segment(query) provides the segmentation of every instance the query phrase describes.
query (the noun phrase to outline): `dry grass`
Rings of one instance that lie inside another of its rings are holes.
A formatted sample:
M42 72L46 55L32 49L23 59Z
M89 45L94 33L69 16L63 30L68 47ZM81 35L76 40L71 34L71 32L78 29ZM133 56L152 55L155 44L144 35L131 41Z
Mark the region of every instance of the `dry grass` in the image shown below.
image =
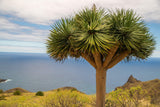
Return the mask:
M37 93L30 93L32 92L27 93L23 93L19 96L13 95L13 93L4 93L0 94L0 96L5 96L5 98L4 100L0 100L0 107L63 107L65 104L65 107L95 107L96 103L95 102L96 100L96 96L94 95L87 95L79 91L78 91L74 88L58 88L60 89L43 92L44 94L44 96L38 96L34 95ZM114 91L106 95L106 101L109 101L109 103L106 102L107 107L122 107L118 103L117 100L121 100L121 102L126 101L124 102L129 101L128 98L128 96L125 91L121 90L123 91L120 92L123 99L118 99L120 98L116 91ZM139 101L139 107L159 107L160 105L156 104L151 104L151 99L141 98ZM130 105L134 105L133 102L128 102L131 104ZM124 106L127 107L132 107L130 106ZM114 105L117 103L118 105ZM115 98L113 96L114 94ZM157 98L156 96L155 100ZM124 97L123 95L124 92ZM134 107L136 106L131 106Z

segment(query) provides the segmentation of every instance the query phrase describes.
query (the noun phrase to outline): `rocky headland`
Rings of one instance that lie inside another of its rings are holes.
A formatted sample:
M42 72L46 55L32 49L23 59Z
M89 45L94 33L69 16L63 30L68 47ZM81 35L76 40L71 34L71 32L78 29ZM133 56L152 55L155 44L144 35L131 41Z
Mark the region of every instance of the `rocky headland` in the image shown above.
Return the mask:
M0 83L3 82L4 82L8 79L0 79Z
M155 79L147 81L142 81L138 80L131 75L128 79L128 81L122 86L115 88L116 91L118 88L125 90L126 89L130 89L131 87L135 87L140 86L142 89L147 91L147 96L148 94L151 98L156 97L157 100L158 98L160 102L160 79Z

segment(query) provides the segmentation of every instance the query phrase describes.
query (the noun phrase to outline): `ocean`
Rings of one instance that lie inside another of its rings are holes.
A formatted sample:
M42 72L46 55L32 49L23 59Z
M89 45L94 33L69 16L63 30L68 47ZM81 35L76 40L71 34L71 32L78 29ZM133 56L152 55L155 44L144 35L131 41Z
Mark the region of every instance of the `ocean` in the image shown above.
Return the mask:
M84 60L83 59L77 60L75 60L70 58L66 60L62 63L63 62L57 62L53 59L50 58L47 54L43 53L44 54L36 53L14 53L0 52L0 79L8 79L8 81L3 83L0 83L0 89L7 90L13 88L19 87L23 88L32 92L52 90L58 88L68 86L74 87L83 92L87 94L95 94L96 92L96 82L95 75L96 73L94 68ZM149 58L148 60L139 62L137 61L133 61L128 63L122 62L113 67L112 69L108 70L107 75L107 83L106 87L108 93L109 92L113 90L117 87L122 85L127 81L129 76L132 75L139 80L144 81L152 80L157 78L160 79L160 58Z

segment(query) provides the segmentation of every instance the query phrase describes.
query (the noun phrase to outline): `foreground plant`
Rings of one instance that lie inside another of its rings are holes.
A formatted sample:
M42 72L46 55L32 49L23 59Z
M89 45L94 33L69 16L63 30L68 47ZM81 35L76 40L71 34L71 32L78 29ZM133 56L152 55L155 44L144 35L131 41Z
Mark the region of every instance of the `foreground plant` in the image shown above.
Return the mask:
M84 94L80 93L76 91L66 90L62 91L60 91L56 93L50 94L50 95L45 97L41 102L43 102L42 106L43 105L45 107L85 107L86 103L87 105L88 100L87 96Z
M142 19L132 10L118 9L114 11L110 10L107 13L103 8L96 9L95 5L93 5L92 9L86 8L75 14L75 16L69 19L65 18L58 21L52 26L52 30L50 30L50 35L47 41L47 52L51 57L57 61L63 61L69 57L76 58L83 58L91 64L96 70L96 107L105 107L106 82L106 71L114 66L122 60L131 61L132 59L143 60L149 57L154 49L155 42L152 36L149 32Z
M143 102L141 101L145 99L147 101L148 98L149 100L149 96L147 96L147 91L143 89L139 86L136 87L132 87L129 89L124 89L126 90L120 89L118 87L118 89L109 93L110 96L111 94L111 98L108 100L107 98L107 101L110 101L109 103L107 102L106 103L111 104L113 105L108 107L113 107L114 104L114 107L119 107L117 106L126 107L139 107L139 105Z

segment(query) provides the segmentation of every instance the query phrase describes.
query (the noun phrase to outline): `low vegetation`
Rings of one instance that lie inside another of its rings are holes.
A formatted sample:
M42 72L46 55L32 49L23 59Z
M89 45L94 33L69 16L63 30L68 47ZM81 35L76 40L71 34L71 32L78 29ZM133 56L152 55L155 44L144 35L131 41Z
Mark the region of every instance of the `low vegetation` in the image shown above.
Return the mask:
M13 93L3 93L0 97L0 107L95 107L96 98L95 95L87 95L78 91L74 89L68 89L66 90L60 89L56 90L44 92L40 91L36 92L38 93L25 93L21 94L18 96L13 95ZM148 95L146 90L144 90L139 86L135 87L132 87L129 89L124 90L120 88L107 94L106 96L105 105L107 107L159 107L160 105L158 102L160 101L160 99L151 99L151 96ZM19 91L15 91L14 93L19 94ZM42 97L42 93L46 95ZM41 97L39 97L37 96L41 96Z
M42 105L45 107L85 107L85 104L86 106L89 100L87 95L79 93L79 92L71 90L64 90L62 91L54 92L51 94L45 97L43 97L45 98L40 101L44 103Z
M134 107L149 106L150 104L149 102L150 98L147 94L147 91L142 89L140 86L136 86L138 87L132 87L129 89L124 90L120 89L118 89L115 91L110 92L108 95L106 102L107 107ZM143 102L145 101L146 103Z
M0 100L5 100L5 96L3 95L1 95L0 98Z
M64 87L53 90L44 92L40 91L36 92L37 93L32 93L26 90L20 88L16 88L5 91L0 94L0 107L95 107L96 105L96 96L94 95L87 95L77 90L76 88L72 87ZM105 107L160 107L160 90L158 90L160 87L160 81L159 79L143 82L140 81L131 76L128 80L123 86L119 87L116 88L115 91L109 92L111 93L106 94L105 103Z
M44 96L44 93L41 91L39 91L34 95L39 96Z
M4 90L0 89L0 94L4 92L2 91Z
M21 92L18 90L17 90L12 94L15 95L21 95Z

